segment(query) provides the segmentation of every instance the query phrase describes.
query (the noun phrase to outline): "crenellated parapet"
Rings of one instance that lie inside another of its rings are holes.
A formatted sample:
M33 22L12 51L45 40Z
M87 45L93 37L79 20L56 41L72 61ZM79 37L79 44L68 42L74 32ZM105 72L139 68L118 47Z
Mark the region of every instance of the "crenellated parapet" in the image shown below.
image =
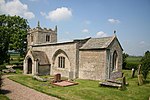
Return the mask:
M38 24L37 27L29 29L28 32L27 38L28 42L28 46L35 45L36 44L51 43L56 43L57 41L57 26L55 26L55 29L48 28L44 28L40 27L40 24L38 20Z

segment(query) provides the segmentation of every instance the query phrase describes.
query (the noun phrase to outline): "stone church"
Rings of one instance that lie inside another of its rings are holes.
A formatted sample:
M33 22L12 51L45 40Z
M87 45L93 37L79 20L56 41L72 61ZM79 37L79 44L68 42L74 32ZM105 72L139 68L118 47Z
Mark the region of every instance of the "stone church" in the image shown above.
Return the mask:
M86 79L97 80L110 79L117 78L122 76L122 52L123 50L116 36L116 35L108 37L96 38L77 39L69 42L57 42L57 26L53 29L41 28L38 22L38 26L36 28L30 29L29 28L27 37L28 47L28 51L24 60L24 74L41 75L48 75L46 74L53 75L54 75L60 72L61 76L66 77L70 79L80 78L81 79Z

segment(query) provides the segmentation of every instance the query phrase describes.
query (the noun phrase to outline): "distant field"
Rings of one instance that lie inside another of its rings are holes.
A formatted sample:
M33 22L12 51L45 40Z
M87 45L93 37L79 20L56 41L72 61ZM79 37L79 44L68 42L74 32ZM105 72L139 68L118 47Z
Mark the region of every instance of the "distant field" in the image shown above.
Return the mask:
M139 64L141 63L141 61L142 57L138 56L139 57L135 56L130 56L126 58L127 64L126 65L126 69L130 69L134 68L137 69Z
M140 62L140 61L142 57L141 56L135 57L137 56L129 56L128 58L127 56L127 60L126 58L127 62Z
M10 64L18 64L16 63L21 64L22 64L23 60L23 58L19 56L21 55L18 53L10 53Z

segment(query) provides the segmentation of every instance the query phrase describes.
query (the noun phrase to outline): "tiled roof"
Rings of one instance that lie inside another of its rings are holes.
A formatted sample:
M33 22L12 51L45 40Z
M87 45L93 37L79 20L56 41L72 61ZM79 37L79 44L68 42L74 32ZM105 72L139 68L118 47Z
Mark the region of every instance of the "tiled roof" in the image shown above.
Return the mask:
M112 36L110 37L96 38L92 38L87 41L80 49L103 49L108 47L111 42L112 42L115 37L116 36Z
M33 51L31 52L34 59L39 61L39 64L42 65L48 65L49 63L47 56L45 53L46 52L40 51Z

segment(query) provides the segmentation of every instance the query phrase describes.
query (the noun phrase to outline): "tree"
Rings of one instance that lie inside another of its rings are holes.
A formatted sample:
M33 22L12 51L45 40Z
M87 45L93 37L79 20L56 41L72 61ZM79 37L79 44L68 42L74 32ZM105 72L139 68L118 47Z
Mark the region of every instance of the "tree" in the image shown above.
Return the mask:
M0 27L0 64L3 64L4 61L8 59L8 53L9 41L9 37L8 33L9 29L7 27L1 26Z
M1 45L0 46L0 51L2 51L3 55L0 55L1 56L0 58L0 62L2 62L8 57L9 57L8 54L8 49L11 50L15 50L19 52L22 57L26 49L27 44L26 40L27 42L26 36L27 38L27 29L29 28L27 20L22 18L19 16L12 16L0 15L0 39L1 37L0 41ZM5 54L7 57L4 57Z
M141 69L144 79L146 80L148 74L150 70L150 52L148 51L144 53L146 54L142 57L141 62Z
M123 61L122 66L124 70L126 66L126 63L127 65L126 59L129 55L126 53L121 54L123 55L123 59L122 63Z

